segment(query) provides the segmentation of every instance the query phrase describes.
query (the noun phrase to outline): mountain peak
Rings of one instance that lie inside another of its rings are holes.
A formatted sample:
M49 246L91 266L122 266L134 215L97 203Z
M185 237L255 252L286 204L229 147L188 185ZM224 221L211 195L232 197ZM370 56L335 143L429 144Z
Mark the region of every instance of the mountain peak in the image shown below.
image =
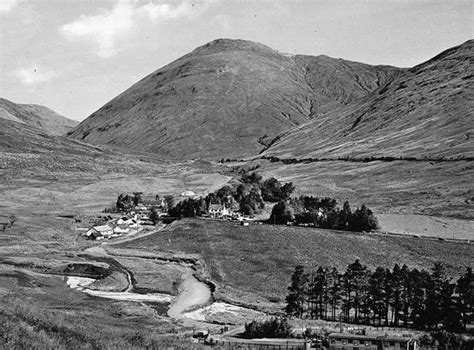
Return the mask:
M278 54L278 52L267 46L263 44L251 41L239 39L218 38L199 47L192 51L191 54L196 54L200 55L211 54L222 52L237 51L250 51L262 53Z

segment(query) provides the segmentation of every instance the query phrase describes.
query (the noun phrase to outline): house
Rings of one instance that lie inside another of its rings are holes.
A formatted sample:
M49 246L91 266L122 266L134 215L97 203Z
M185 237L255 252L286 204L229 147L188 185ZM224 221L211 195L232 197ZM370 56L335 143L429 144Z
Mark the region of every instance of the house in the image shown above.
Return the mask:
M224 205L220 204L210 204L208 210L209 213L211 217L217 217L222 218L220 217L231 215L231 214L230 210L225 207Z
M329 349L338 350L354 349L375 350L416 350L418 349L416 341L410 338L387 336L361 335L346 333L332 333L328 335L329 341Z
M150 210L153 208L161 208L165 206L166 204L164 200L164 198L160 198L159 196L144 196L140 202L142 204Z
M181 196L186 197L191 197L195 196L195 192L188 190L187 190L183 192L182 191Z
M102 225L100 226L95 226L89 229L84 235L85 236L91 239L101 239L110 237L114 232L112 228L108 225Z

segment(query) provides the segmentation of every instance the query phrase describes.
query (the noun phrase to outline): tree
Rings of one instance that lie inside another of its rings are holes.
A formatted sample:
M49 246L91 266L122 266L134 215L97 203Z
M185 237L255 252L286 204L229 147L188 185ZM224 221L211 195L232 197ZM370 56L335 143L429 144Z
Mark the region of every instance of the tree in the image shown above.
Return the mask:
M132 202L133 200L133 205L136 206L142 201L142 194L144 193L140 192L134 192L133 195Z
M350 312L353 307L354 311L354 322L359 322L360 313L362 306L366 303L367 291L369 286L369 282L368 280L369 276L367 267L360 263L359 259L356 259L354 263L349 264L344 275L345 299L345 307L347 319L350 319Z
M286 338L290 337L291 333L291 326L286 318L273 318L263 321L253 321L245 325L245 329L244 336L248 338Z
M344 201L343 208L338 213L336 222L335 229L342 230L351 230L352 228L352 212L348 201Z
M368 292L370 296L368 299L369 307L373 314L372 323L373 321L374 325L376 320L378 325L382 325L382 320L385 320L385 324L387 324L387 317L389 306L387 302L389 295L388 281L389 273L385 268L381 267L377 267L375 271L370 275L369 280L369 287Z
M465 274L461 276L458 280L456 284L457 302L459 312L461 316L461 320L464 330L465 330L468 324L472 322L472 319L474 315L474 277L472 272L472 268L468 267Z
M306 274L302 265L296 266L291 278L291 284L288 288L289 293L286 299L287 304L285 308L286 313L293 316L300 317L303 315L304 310L305 296L307 291L308 279L308 275Z
M149 217L150 219L153 223L153 225L156 225L159 220L159 215L156 209L156 208L153 207L151 210Z
M362 204L361 208L357 208L352 217L352 223L351 227L353 231L360 231L358 232L366 231L370 231L375 230L378 226L378 222L372 211Z
M121 211L125 211L131 208L132 206L132 198L127 194L120 194L117 199L116 205L117 209Z
M293 211L288 202L286 201L281 201L275 205L272 209L271 215L269 221L270 223L277 224L285 224L288 222L292 221L294 218Z

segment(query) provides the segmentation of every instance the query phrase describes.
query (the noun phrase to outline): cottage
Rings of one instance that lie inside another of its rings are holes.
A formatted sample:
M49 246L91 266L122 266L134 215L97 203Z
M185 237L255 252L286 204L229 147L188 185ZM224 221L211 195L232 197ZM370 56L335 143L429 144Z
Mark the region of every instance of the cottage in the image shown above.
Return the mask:
M99 226L95 226L88 230L84 235L91 239L101 239L110 237L114 232L112 228L108 225L103 225Z
M211 217L218 217L220 218L224 216L231 215L230 211L224 205L220 204L210 204L208 210L209 213Z

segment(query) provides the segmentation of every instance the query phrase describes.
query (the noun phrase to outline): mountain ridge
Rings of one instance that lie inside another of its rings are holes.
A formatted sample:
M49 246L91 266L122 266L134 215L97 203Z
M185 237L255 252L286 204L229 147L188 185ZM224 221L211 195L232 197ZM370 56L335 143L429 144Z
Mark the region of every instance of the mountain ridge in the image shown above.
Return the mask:
M337 159L342 158L362 159L391 157L395 158L444 159L471 159L474 155L474 144L471 137L474 133L473 96L473 80L472 63L474 59L474 41L470 40L460 45L446 50L429 60L404 71L384 86L377 89L354 103L326 114L281 135L262 154L269 157L274 156L282 159L315 158Z
M0 97L0 119L10 120L19 123L25 124L55 136L63 135L70 131L78 122L65 117L59 114L48 107L36 104L19 104Z
M70 137L92 143L145 151L176 159L238 157L254 155L263 150L276 135L309 121L313 117L350 103L378 87L377 80L384 81L399 72L399 68L383 66L372 66L348 61L324 58L308 58L283 55L265 45L243 40L217 39L198 48L146 76L106 104L82 122L70 133ZM332 75L334 79L325 79L335 85L332 90L325 91L317 81L319 70L341 71L343 66L345 71Z

